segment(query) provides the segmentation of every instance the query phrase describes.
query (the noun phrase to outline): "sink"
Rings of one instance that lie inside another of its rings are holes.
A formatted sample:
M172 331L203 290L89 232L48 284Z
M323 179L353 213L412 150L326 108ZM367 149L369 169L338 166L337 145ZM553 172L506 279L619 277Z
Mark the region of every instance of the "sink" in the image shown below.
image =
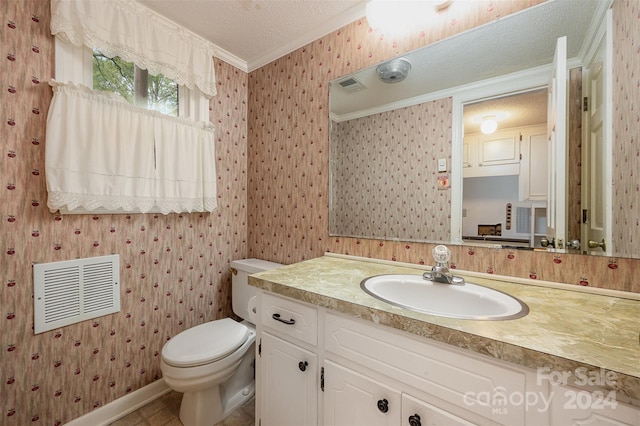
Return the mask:
M367 278L361 282L361 287L365 292L378 299L402 308L438 316L461 319L482 320L509 320L526 316L529 311L528 306L522 301L503 292L469 282L463 285L445 284L431 281L419 275L397 274L395 275L380 275Z

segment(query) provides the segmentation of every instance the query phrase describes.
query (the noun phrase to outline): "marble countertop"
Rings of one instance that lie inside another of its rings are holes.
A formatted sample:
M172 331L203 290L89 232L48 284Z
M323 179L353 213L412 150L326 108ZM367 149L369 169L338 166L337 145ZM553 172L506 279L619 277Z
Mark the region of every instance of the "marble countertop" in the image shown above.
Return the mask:
M553 372L567 372L586 371L589 376L613 371L615 380L604 383L588 384L587 389L617 390L618 400L640 406L640 300L538 286L534 280L518 280L526 283L517 283L507 277L469 277L462 271L453 271L471 282L499 290L518 298L529 306L530 313L522 318L503 321L484 321L446 318L407 310L376 299L360 289L360 282L367 277L383 274L421 274L426 268L410 265L345 256L328 254L324 256L249 276L249 283L259 288L414 334L534 369L544 366Z

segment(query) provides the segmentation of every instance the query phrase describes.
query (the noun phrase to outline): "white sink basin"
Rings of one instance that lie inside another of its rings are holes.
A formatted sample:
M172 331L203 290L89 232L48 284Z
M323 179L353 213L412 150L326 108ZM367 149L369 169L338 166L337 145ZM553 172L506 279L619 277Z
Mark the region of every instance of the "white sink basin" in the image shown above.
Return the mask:
M483 320L505 320L519 318L528 314L529 308L525 303L505 293L475 284L469 283L462 285L456 285L439 283L428 280L419 275L379 275L362 280L361 287L364 291L374 297L391 304L411 310L439 316L462 319Z

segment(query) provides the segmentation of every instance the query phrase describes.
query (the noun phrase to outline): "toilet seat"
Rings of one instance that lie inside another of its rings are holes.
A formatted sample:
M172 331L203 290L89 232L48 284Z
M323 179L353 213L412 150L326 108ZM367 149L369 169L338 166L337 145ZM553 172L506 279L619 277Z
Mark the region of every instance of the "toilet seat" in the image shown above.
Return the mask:
M190 328L180 333L165 344L162 350L162 357L165 363L177 367L192 367L211 363L221 359L236 351L247 339L251 333L250 329L243 324L237 322L230 318L212 321Z

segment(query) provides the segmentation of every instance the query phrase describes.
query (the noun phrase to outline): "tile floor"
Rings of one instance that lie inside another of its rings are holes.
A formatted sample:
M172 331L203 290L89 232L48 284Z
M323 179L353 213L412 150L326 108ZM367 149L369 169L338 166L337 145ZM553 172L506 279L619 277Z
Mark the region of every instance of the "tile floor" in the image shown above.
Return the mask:
M183 426L179 419L179 411L182 394L174 391L168 393L113 423L109 426ZM254 398L233 413L222 422L219 423L215 426L254 426L254 409L255 405Z

